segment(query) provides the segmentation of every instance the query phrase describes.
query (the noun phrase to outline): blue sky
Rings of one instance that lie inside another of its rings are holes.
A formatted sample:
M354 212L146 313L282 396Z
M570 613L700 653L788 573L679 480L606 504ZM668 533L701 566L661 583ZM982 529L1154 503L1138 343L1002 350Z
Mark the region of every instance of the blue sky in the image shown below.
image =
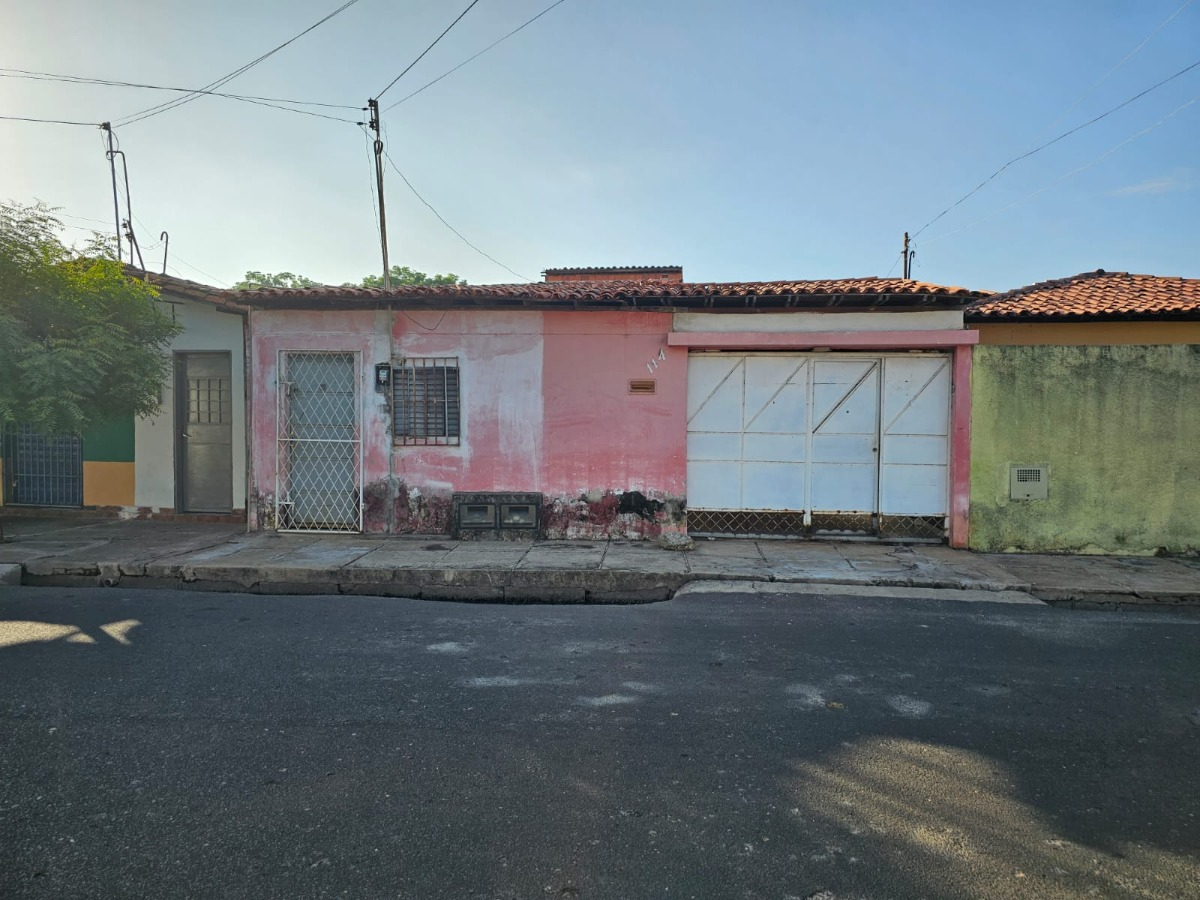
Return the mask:
M722 281L852 277L895 273L903 231L916 232L1005 162L1200 60L1200 2L1191 3L1113 72L1184 0L1010 0L988 3L735 0L567 0L528 28L384 116L389 152L422 195L473 244L517 272L536 280L547 266L679 264L690 281ZM232 283L248 269L297 272L336 284L380 269L367 143L359 127L208 97L116 131L127 157L140 242L149 247L167 229L175 273L209 283ZM914 278L981 289L1002 289L1097 268L1200 278L1200 100L1200 67L1011 168L916 237ZM248 62L332 11L337 0L20 3L3 0L0 58L4 67L186 87L201 86ZM363 0L223 88L231 92L360 105L383 88L461 11L467 0ZM75 236L112 220L111 184L98 129L0 121L0 197L59 205ZM516 280L449 232L389 169L386 187L392 260L427 271L452 271L476 283ZM0 78L0 114L112 121L172 96L152 91ZM483 0L382 99L386 108L548 6L552 0ZM161 266L161 247L146 256Z

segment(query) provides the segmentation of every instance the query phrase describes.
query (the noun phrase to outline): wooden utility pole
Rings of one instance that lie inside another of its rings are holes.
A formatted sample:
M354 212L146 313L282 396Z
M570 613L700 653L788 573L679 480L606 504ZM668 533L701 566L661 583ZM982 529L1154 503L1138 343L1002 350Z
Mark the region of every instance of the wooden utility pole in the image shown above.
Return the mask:
M383 165L383 155L384 147L380 134L380 115L377 99L368 99L369 127L375 133L374 146L376 169L378 202L383 270L383 286L386 291L391 288L384 194Z

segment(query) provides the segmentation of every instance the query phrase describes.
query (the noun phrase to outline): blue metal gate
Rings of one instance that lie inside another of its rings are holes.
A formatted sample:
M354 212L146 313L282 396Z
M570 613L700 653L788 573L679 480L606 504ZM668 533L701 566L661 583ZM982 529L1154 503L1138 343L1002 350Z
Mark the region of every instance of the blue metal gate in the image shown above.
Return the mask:
M34 431L29 425L6 427L2 433L4 499L7 504L50 506L81 506L83 497L82 440L78 435L47 435Z

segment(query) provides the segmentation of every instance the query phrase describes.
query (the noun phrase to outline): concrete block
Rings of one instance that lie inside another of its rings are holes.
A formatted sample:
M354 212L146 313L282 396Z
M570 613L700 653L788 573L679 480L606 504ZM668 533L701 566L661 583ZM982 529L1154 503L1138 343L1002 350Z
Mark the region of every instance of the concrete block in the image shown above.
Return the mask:
M17 564L0 564L0 585L20 585L21 583L23 570L21 565Z

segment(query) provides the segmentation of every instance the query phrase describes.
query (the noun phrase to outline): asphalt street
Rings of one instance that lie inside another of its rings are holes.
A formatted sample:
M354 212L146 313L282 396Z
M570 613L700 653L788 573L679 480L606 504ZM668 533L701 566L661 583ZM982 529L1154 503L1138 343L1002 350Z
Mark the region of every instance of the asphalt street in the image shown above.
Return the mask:
M902 597L688 589L672 601L640 606L498 606L359 597L289 597L109 589L0 588L0 892L4 898L736 898L1195 897L1200 891L1200 618L1182 613L1088 613L1038 605L947 601L948 591Z

